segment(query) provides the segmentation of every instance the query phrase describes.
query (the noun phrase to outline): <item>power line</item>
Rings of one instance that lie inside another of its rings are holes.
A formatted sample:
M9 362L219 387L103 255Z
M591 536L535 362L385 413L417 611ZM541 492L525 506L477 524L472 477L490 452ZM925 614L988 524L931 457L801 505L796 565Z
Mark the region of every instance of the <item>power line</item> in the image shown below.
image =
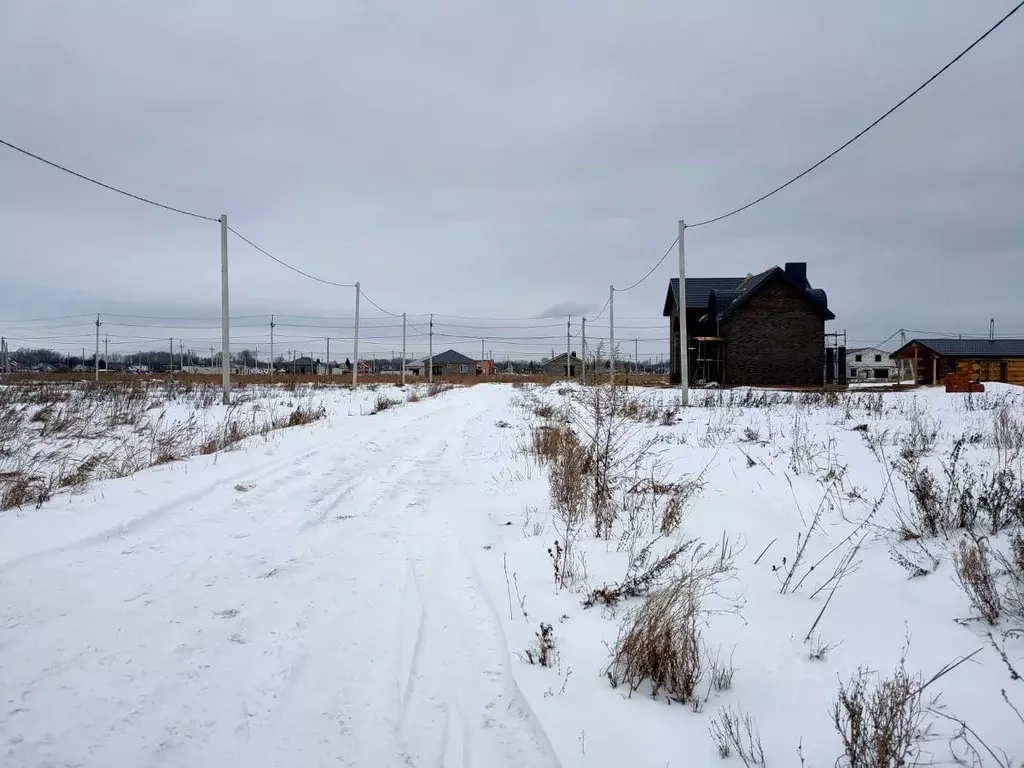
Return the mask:
M611 297L610 295L601 309L597 314L597 315L592 318L592 321L595 321L600 318L608 307L611 301Z
M938 78L1024 6L1024 0L1022 0L990 28L935 73L879 117L848 140L824 157L803 171L767 193L736 209L712 218L693 224L686 224L687 228L699 227L717 222L746 210L771 197L823 165L870 131Z
M678 242L678 235L676 238L655 265L639 280L626 288L618 289L614 289L618 292L625 292L631 290L646 281L663 262L674 249Z
M199 219L214 222L218 222L218 218L203 215L184 209L158 202L149 198L144 197L100 181L42 157L0 138L0 144L52 167L106 189L147 204L167 210Z
M307 278L317 282L336 287L349 288L354 288L355 284L348 284L331 281L315 276L300 269L286 262L270 253L240 233L232 227L228 225L228 230L250 246L277 263Z
M401 313L393 313L386 310L381 307L371 298L364 292L360 289L360 295L364 298L373 306L381 312L387 315L394 317L401 317Z

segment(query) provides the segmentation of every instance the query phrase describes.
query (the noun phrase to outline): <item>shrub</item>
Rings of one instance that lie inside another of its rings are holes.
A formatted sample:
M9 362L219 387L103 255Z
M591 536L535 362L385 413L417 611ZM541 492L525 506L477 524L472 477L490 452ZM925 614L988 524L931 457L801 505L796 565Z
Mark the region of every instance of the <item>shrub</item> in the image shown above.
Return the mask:
M556 659L555 642L552 625L541 622L539 630L535 634L534 645L526 649L524 653L526 659L529 663L546 667L553 667Z
M397 405L397 402L391 399L385 394L378 394L371 415L380 413L389 409Z
M670 699L684 704L692 699L707 670L700 627L700 601L691 581L681 579L651 595L626 618L619 636L612 661L605 672L614 688L625 683L633 693L645 682L649 682L652 698L662 693Z
M617 584L603 586L593 590L584 601L584 607L589 608L599 604L609 607L614 607L623 599L648 595L654 589L660 586L665 575L676 563L679 557L694 546L698 541L692 540L678 544L650 563L651 547L657 542L657 538L643 547L630 561L625 577Z
M441 382L433 382L427 385L427 397L435 397L454 388L452 384Z
M288 418L287 427L306 425L326 417L326 409L323 405L317 408L305 407L300 405L295 408Z
M842 740L843 754L836 764L845 768L897 768L914 764L917 742L925 716L921 701L921 681L907 672L903 659L891 677L879 680L872 687L873 673L861 666L849 682L842 682L832 708L833 725Z
M723 759L729 758L734 750L745 766L765 766L765 759L758 728L750 715L738 709L734 712L731 707L722 707L715 718L713 718L709 729L718 755Z
M983 537L973 541L961 540L958 551L953 555L958 582L970 600L972 605L989 625L993 625L997 623L1002 612L1002 606L999 592L992 568L987 541Z

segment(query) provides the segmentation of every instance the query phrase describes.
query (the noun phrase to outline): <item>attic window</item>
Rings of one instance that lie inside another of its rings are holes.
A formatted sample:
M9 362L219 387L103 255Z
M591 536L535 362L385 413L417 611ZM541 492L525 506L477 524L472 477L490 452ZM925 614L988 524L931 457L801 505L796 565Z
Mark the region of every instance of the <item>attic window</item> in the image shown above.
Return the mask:
M862 360L862 355L858 354L856 355L855 356L855 361L857 362L861 362Z
M880 362L882 361L882 357L879 353L874 356L875 362Z

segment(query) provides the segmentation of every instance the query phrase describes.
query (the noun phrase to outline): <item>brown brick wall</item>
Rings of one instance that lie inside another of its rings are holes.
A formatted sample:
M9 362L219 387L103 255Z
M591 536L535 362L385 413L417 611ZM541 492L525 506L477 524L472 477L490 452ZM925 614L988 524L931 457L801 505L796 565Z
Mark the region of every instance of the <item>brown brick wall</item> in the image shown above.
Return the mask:
M722 335L726 338L724 379L727 385L814 386L822 384L824 364L824 320L808 299L781 277L777 276L722 324Z

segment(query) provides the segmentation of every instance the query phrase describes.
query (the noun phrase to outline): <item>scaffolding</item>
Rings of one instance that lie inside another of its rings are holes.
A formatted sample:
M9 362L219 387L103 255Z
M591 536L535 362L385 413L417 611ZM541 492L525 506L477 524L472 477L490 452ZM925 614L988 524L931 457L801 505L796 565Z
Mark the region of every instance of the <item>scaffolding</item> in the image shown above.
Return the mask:
M697 386L705 385L711 382L722 384L723 365L721 357L722 345L726 339L716 336L701 336L693 338L697 342L695 364L691 384Z

